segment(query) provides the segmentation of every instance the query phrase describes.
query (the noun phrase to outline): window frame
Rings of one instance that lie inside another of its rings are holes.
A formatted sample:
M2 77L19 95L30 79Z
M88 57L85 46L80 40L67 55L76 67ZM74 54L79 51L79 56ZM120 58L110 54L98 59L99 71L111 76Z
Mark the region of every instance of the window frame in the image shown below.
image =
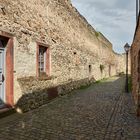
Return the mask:
M49 45L37 42L37 47L36 62L36 72L37 78L46 78L50 76L50 49ZM39 54L41 46L43 48L44 47L46 49L44 53L45 53L44 64L44 72L40 72L39 69Z

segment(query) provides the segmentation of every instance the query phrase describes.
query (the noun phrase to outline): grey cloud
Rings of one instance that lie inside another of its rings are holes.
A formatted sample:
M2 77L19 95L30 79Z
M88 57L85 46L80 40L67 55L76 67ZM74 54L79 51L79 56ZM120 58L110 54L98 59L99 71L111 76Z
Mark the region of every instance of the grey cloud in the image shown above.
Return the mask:
M135 11L135 1L133 0L121 0L123 1L117 0L116 3L116 7L119 7L121 9L126 9L131 11Z
M131 43L133 38L134 31L135 25L135 2L131 0L87 0L72 0L73 5L77 8L79 12L83 15L94 28L100 31L113 43L115 51L119 52L123 52L122 47L122 45L126 42L127 42Z

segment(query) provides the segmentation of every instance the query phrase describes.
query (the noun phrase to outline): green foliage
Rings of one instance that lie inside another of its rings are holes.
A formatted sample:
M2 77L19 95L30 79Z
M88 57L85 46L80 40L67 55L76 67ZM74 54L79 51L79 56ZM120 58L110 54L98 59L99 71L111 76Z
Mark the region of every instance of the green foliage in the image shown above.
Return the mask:
M94 82L87 85L80 86L79 90L80 88L81 90L84 89L82 90L86 89L92 85L93 85L104 82L109 78L104 78L99 80L98 80Z
M105 67L105 66L101 64L100 67L100 69L101 73L102 73Z
M101 83L101 80L98 80L94 83Z
M95 32L95 36L98 37L99 37L99 35L100 33L96 31Z
M98 80L94 83L98 83L96 84L104 82L108 79L106 78L102 78L104 79Z

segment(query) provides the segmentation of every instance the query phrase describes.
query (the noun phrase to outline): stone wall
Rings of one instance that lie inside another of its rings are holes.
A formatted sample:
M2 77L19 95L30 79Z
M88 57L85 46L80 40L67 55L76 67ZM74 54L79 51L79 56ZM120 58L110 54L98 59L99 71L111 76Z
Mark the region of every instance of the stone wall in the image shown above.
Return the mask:
M139 23L140 18L139 16L139 18L136 29L135 33L134 38L131 49L131 68L132 72L131 70L132 74L132 91L134 98L137 110L137 115L140 116L140 83L139 85L140 81L140 46L139 48L140 44L140 21Z
M31 110L49 102L56 97L61 96L62 96L71 92L72 90L80 88L83 88L89 85L94 82L95 82L95 79L93 78L87 78L79 80L68 80L67 82L63 82L58 84L59 83L54 83L54 80L56 79L51 79L46 81L40 80L36 80L36 77L29 77L27 78L19 78L18 81L22 88L22 91L23 93L19 100L17 101L16 106L18 111L21 112L25 112ZM22 86L23 85L25 86Z
M90 79L94 79L96 80L112 76L124 71L124 56L114 53L112 49L112 44L104 37L102 33L96 32L94 28L89 25L85 18L81 16L75 8L71 4L69 0L30 0L30 2L27 0L13 0L15 1L7 0L0 0L0 5L3 9L0 9L0 30L3 31L8 32L14 35L14 101L15 105L24 95L31 94L34 99L32 91L38 87L42 89L52 87L56 87L61 84L67 85L68 81L77 81L87 79L85 83L90 83ZM23 79L30 77L36 77L36 62L37 42L43 43L48 45L50 49L51 64L50 69L50 74L51 80L41 81L36 80L30 81L30 84L28 86L28 81L21 82L17 79ZM104 68L101 70L101 66Z

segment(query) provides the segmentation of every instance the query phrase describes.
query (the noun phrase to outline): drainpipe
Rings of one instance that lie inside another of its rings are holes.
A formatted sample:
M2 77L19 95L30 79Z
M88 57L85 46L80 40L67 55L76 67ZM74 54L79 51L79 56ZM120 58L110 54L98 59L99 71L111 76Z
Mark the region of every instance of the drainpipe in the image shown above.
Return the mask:
M137 23L138 11L137 13L138 9L138 0L136 0L136 23Z
M137 24L139 14L140 8L140 0L136 0L136 22Z

